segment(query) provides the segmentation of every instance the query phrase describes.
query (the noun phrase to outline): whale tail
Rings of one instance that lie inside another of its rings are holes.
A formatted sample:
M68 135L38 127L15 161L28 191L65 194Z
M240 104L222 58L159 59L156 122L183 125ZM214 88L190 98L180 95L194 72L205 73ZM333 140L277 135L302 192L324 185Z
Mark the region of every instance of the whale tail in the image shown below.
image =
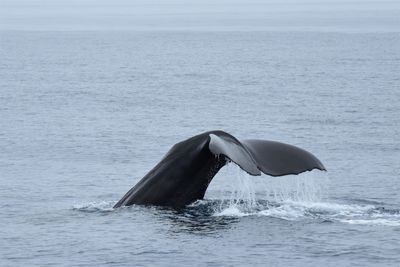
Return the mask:
M315 169L326 171L326 169L323 165L314 155L307 151L292 145L287 144L274 141L260 140L253 139L240 141L230 136L210 134L210 139L209 148L212 153L216 155L224 154L224 155L248 173L252 175L260 175L262 171L265 174L273 176L280 176L292 174L297 174Z
M298 147L273 141L259 140L248 140L240 141L233 136L223 131L211 131L193 137L174 145L157 165L130 190L124 196L114 207L126 206L136 204L160 205L177 207L186 205L196 200L203 198L209 184L218 171L229 161L236 163L239 167L251 175L259 175L263 173L273 176L280 176L292 174L297 174L315 169L326 170L322 163L312 154Z

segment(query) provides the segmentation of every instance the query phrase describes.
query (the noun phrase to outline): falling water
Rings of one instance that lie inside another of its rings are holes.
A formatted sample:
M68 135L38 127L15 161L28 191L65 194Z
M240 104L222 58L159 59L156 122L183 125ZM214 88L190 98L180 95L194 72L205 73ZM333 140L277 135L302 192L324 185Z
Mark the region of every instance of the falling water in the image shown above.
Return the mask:
M283 177L272 177L264 175L260 176L252 176L243 171L236 164L230 164L221 171L221 173L210 186L210 189L218 199L222 199L216 211L218 213L228 214L241 212L248 215L270 208L270 206L285 202L318 202L326 196L327 178L326 174L316 174L311 172L300 175L291 175ZM226 182L222 186L222 180Z

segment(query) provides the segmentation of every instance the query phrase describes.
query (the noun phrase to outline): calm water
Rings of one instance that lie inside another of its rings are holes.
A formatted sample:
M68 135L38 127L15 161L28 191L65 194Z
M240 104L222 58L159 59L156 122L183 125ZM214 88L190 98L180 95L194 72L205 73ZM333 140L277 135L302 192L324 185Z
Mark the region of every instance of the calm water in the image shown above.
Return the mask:
M244 32L3 32L0 38L0 266L46 266L53 265L76 266L144 266L179 265L220 266L243 265L266 266L399 266L400 255L400 33ZM233 165L226 167L214 178L205 199L181 211L150 207L132 207L113 210L112 205L159 161L172 144L202 132L221 128L239 138L259 138L280 141L300 146L317 155L328 169L327 173L315 171L297 176L279 177L249 177Z

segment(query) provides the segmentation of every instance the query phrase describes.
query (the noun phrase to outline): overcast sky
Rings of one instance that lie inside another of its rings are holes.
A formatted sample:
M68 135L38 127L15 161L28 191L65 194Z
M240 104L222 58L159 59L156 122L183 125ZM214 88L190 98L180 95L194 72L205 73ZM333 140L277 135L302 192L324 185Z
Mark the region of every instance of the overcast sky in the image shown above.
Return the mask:
M393 31L400 32L400 0L365 1L359 0L232 0L162 0L158 1L146 0L14 0L0 0L0 30L310 30L333 31Z

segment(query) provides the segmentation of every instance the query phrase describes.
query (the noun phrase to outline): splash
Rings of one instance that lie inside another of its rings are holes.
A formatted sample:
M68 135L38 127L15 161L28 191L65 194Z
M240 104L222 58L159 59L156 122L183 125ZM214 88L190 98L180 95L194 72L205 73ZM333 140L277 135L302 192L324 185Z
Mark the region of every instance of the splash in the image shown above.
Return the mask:
M400 209L394 208L384 203L374 202L359 199L350 203L332 203L327 196L327 185L329 181L326 175L319 173L306 173L298 176L274 177L265 176L255 177L247 174L234 165L232 165L219 173L226 178L213 180L204 200L199 200L188 206L183 212L184 217L196 218L196 220L207 218L223 218L260 217L271 218L288 221L299 221L339 223L351 225L400 227ZM72 209L80 212L108 214L115 211L113 207L116 201L101 201L75 205ZM122 212L137 212L137 209L116 209ZM163 212L172 211L168 209L155 209Z
M390 209L368 203L349 204L335 203L330 202L327 196L327 185L330 181L326 175L319 173L306 173L298 176L274 177L265 176L255 177L246 174L238 168L228 168L222 175L227 177L223 181L219 181L210 187L214 194L207 197L211 199L208 204L213 206L214 211L213 216L245 217L246 216L262 216L280 219L289 221L306 220L325 222L337 222L349 224L366 225L400 226L400 210L394 209ZM230 189L223 191L218 188L228 187ZM217 183L225 182L222 186ZM226 186L226 181L230 184Z
M399 220L385 219L358 219L354 220L348 219L346 220L341 220L341 222L350 224L363 225L373 225L392 226L400 226L400 222Z
M100 201L98 202L93 202L77 204L73 206L73 210L75 210L85 212L110 212L114 210L113 207L113 206L115 203L115 201Z
M327 181L326 177L317 176L310 173L300 176L291 175L284 178L264 176L259 177L251 176L241 170L236 165L232 164L222 172L221 176L225 176L225 185L218 185L222 181L213 182L209 190L214 191L214 195L218 195L217 199L221 199L221 194L224 201L221 201L218 212L226 213L225 209L229 209L236 208L239 212L252 213L264 207L263 205L269 206L270 204L279 203L286 201L310 202L319 201L324 194L324 187L326 187ZM217 188L219 187L224 188L223 190ZM226 181L230 182L226 186Z

